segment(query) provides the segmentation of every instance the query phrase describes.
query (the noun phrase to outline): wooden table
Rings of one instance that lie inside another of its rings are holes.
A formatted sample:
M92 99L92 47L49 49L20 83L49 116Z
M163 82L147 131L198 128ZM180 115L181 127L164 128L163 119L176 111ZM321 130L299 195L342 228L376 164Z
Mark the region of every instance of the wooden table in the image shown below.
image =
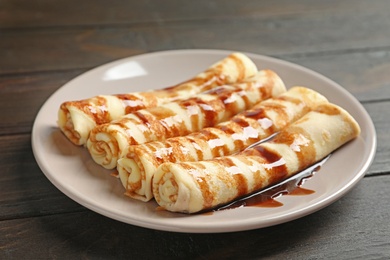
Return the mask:
M73 258L129 258L133 259L178 258L188 257L201 259L230 258L321 259L385 259L390 257L390 191L390 146L388 113L390 105L390 1L383 0L279 1L224 1L220 0L180 1L175 0L163 1L51 1L1 0L0 5L0 157L0 259ZM31 130L34 119L41 106L50 95L68 81L94 67L117 59L148 52L172 49L196 49L225 49L256 53L284 59L310 68L334 80L355 96L369 113L376 127L378 144L375 160L360 183L345 196L331 205L311 215L279 225L250 231L212 234L193 234L158 231L125 224L100 215L81 206L64 195L49 182L36 163L31 148Z

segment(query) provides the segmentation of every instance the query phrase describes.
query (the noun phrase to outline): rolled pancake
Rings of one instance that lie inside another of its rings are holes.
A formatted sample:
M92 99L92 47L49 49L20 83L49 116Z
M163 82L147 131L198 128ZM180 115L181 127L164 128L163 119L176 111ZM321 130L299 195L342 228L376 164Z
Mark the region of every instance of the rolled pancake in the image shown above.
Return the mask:
M165 163L158 167L153 179L153 190L154 196L159 205L169 211L191 213L213 208L219 205L225 204L243 196L277 183L308 167L334 151L341 146L359 135L360 129L357 123L347 111L333 104L325 103L315 109L283 130L271 141L265 142L235 155L218 158L206 161L195 162Z
M259 72L254 76L241 83L227 86L222 86L215 89L188 99L169 103L153 108L140 110L124 116L120 119L107 124L103 124L95 127L91 132L87 143L87 147L94 161L107 169L111 169L115 167L119 158L124 156L126 151L130 145L145 143L158 140L161 141L171 137L187 135L192 132L198 131L205 127L213 126L251 107L260 101L268 98L276 96L286 91L284 84L277 74L269 70L265 70Z
M197 75L193 78L187 81L174 86L158 90L154 90L124 94L110 95L100 95L87 99L76 101L68 101L61 104L58 113L58 126L68 139L77 145L85 145L90 132L96 125L107 123L124 115L144 108L155 107L174 100L187 98L194 95L222 85L235 83L243 80L256 74L257 70L256 65L245 55L241 53L232 53L231 55L213 65L205 71Z
M126 155L118 160L117 165L118 172L122 183L126 189L126 195L139 200L147 201L153 198L151 180L158 166L165 162L174 162L197 161L212 159L216 157L231 155L241 151L249 146L266 138L279 131L291 123L295 121L320 104L328 100L316 91L303 87L294 87L277 97L266 100L259 103L252 108L241 113L226 121L219 124L214 127L205 128L200 131L185 136L170 138L164 141L158 141L137 145L133 145L126 151Z

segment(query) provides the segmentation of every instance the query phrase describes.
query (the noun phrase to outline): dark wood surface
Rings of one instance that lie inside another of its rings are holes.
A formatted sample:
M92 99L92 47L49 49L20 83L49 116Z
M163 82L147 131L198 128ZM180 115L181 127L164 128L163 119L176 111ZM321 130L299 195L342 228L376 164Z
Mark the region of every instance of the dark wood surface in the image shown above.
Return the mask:
M390 1L383 0L279 1L230 1L215 0L183 1L176 0L158 1L54 1L0 0L0 7L0 207L0 259L79 259L129 258L133 259L180 258L210 259L233 258L307 259L390 259L390 140L389 136L390 78ZM36 163L31 148L31 129L36 113L49 96L69 80L94 67L123 57L160 50L193 48L226 49L257 53L287 60L310 68L334 80L354 95L368 111L376 127L378 144L375 160L360 183L345 196L333 204L311 215L277 226L242 232L211 234L193 234L175 233L152 230L121 223L93 212L79 205L64 195L49 182Z

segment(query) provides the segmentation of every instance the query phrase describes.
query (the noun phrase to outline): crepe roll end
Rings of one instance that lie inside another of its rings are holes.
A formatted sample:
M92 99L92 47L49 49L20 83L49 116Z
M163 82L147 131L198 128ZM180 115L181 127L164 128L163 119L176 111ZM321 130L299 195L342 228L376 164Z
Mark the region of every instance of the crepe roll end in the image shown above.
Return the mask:
M360 128L356 120L345 110L337 105L330 103L323 103L318 106L312 111L297 121L290 127L286 128L283 132L274 139L274 142L283 143L289 143L292 139L294 145L298 144L302 149L301 140L297 143L295 142L296 136L300 136L300 133L306 133L305 135L313 145L314 150L312 151L315 155L314 161L318 161L344 144L357 137L360 133ZM309 157L304 155L302 159L306 159Z
M361 129L358 123L352 115L347 111L343 108L337 105L333 104L322 104L318 106L317 106L315 110L314 111L325 114L332 115L337 115L341 116L346 123L350 129L352 133L350 136L353 138L358 136L361 132ZM341 131L344 129L340 129Z
M127 179L128 181L129 176L132 171L131 167L128 167L128 164L126 158L119 158L117 162L117 169L119 176L120 181L124 188L126 188L127 184Z
M94 133L92 132L90 137L87 141L87 147L91 156L96 163L102 166L107 169L115 169L119 155L119 149L117 140L113 136L108 134L104 132L100 132Z
M150 200L154 197L146 186L151 184L148 184L144 178L145 174L143 174L143 170L135 160L128 158L124 157L117 160L117 168L122 184L126 189L125 195L132 198L146 202Z
M224 65L225 77L228 77L227 82L232 83L244 80L244 79L253 75L258 71L257 67L254 63L249 57L242 53L238 52L235 52L230 54L227 58L213 65L216 67L219 66Z
M89 136L90 131L96 126L96 123L86 114L76 108L72 106L68 107L66 102L61 105L61 106L58 112L58 120L57 124L61 130L70 141L76 145L85 145Z
M183 170L179 164L169 163L163 163L157 170L153 178L153 193L155 199L160 206L168 211L188 213L200 211L203 204L203 197L192 178L185 174L180 174Z

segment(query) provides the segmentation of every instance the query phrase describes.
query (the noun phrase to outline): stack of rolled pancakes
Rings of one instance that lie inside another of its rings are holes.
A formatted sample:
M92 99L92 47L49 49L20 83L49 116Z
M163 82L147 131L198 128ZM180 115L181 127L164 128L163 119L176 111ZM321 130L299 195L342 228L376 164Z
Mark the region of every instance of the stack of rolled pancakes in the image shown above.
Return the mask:
M360 132L360 127L347 111L331 103L325 103L318 106L304 116L285 128L273 139L233 155L211 159L206 161L172 163L168 162L161 165L156 170L152 181L153 195L160 206L170 211L192 213L216 207L230 202L240 197L279 182L301 171L330 154L344 144L358 136Z
M105 116L103 120L96 120L102 117L83 111L84 115L71 117L69 109L65 117L64 107L77 104L77 101L64 103L60 108L59 119L61 129L72 142L86 145L96 163L108 169L117 168L121 182L126 190L125 194L137 200L148 201L154 198L161 207L170 211L192 213L214 208L281 181L313 164L357 136L360 131L358 124L344 109L329 103L325 97L310 89L303 87L293 87L287 91L282 81L275 72L268 70L254 72L255 65L244 54L234 53L211 67L192 80L164 90L143 92L149 94L154 92L169 93L170 98L161 99L157 102L147 101L146 95L138 93L125 95L142 96L143 106L127 108L122 100L120 116ZM83 122L82 116L94 124L86 124L85 129L75 134L75 121ZM205 73L219 74L218 79L206 84ZM89 100L78 101L82 104L93 104L96 97ZM275 138L260 144L258 143L277 133ZM186 94L180 93L184 88L192 90ZM229 78L229 84L222 80ZM116 99L121 95L111 96Z
M256 66L246 55L239 53L233 53L222 60L217 62L204 71L184 82L177 85L158 90L151 90L143 92L130 93L111 95L100 95L87 99L75 101L69 101L62 103L58 112L58 123L59 127L69 140L78 145L85 145L91 130L96 126L101 124L108 123L122 116L144 108L154 107L179 99L187 98L222 85L236 83L256 74L257 70Z
M164 104L156 107L135 111L109 123L99 125L91 130L87 143L87 147L94 161L99 164L108 169L116 168L118 159L124 156L129 146L146 143L153 141L162 141L172 137L183 136L200 130L206 127L210 127L227 120L236 114L251 108L257 103L261 101L278 95L286 91L284 85L278 76L273 72L269 70L263 70L239 83L221 86L215 89L201 93L194 97Z

